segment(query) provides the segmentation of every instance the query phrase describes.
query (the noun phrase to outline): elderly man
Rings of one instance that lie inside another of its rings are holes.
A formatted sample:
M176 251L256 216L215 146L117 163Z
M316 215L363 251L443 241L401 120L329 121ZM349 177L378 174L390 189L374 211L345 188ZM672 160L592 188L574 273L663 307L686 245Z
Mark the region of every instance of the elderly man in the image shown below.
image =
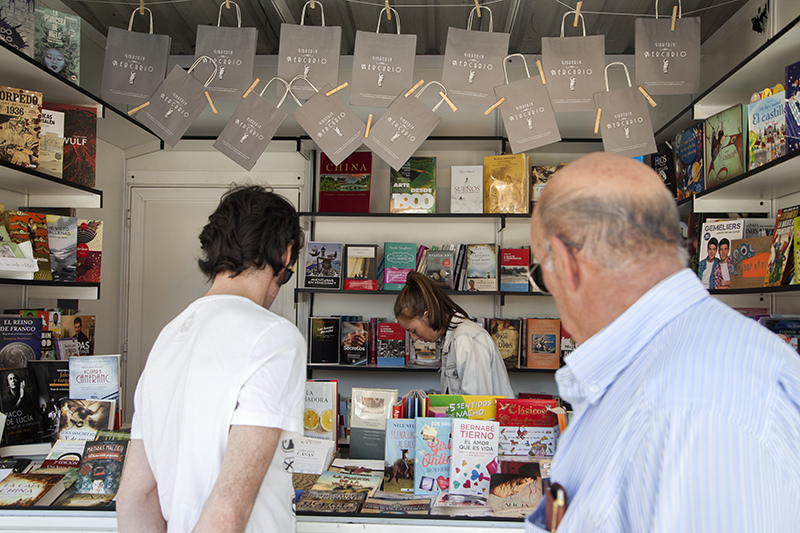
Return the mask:
M564 489L568 506L558 532L796 531L800 512L800 357L772 333L711 297L694 274L686 268L687 256L679 233L676 203L655 173L640 163L615 155L596 153L583 157L556 173L544 190L532 217L531 250L540 263L531 268L553 296L564 325L580 344L556 375L561 396L575 408L573 420L561 438L552 466L551 481ZM551 531L544 503L525 520L527 532Z

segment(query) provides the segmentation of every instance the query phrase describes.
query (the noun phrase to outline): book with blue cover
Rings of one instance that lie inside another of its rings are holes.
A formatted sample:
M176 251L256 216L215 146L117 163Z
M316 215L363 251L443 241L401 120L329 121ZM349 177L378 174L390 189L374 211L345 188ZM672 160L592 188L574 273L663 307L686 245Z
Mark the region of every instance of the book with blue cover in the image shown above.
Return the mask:
M800 147L800 61L786 66L785 101L786 145L786 154L790 153L796 150Z
M439 493L448 491L450 476L451 436L452 419L435 417L416 417L415 441L414 495L435 495Z
M674 146L675 168L677 191L679 201L690 197L705 190L705 181L703 155L704 130L702 122L698 122L678 133L675 138Z
M786 141L785 136L786 124L784 112L784 100L786 91L782 91L761 99L748 105L748 169L753 170L786 154Z
M385 457L384 455L385 469L383 491L388 492L413 493L415 458L415 434L416 424L415 419L411 418L396 419L396 418L386 420Z

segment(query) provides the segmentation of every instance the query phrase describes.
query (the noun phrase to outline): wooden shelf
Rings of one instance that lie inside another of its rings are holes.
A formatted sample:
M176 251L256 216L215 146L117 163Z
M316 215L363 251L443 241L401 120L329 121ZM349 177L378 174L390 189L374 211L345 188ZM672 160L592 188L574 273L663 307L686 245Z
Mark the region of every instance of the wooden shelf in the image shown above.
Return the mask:
M36 170L27 169L4 161L0 161L0 188L28 195L28 204L35 206L90 208L101 208L103 198L102 191L67 182ZM10 210L13 206L7 206Z

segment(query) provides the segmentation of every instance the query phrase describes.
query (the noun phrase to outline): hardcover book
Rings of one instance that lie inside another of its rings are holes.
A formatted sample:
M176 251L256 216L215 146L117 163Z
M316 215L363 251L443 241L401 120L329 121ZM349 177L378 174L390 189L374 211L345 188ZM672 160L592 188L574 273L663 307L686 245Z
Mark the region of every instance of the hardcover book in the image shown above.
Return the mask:
M661 142L657 144L657 152L651 155L650 163L651 167L659 176L664 184L672 194L673 198L677 198L677 188L675 170L675 160L671 142Z
M338 403L338 381L307 380L305 390L304 427L304 436L314 438L328 440L336 442L338 433L337 429L338 413L337 409Z
M91 220L77 219L76 280L78 282L100 282L101 274L103 230L103 222L100 220Z
M76 281L78 236L78 229L77 218L54 215L45 215L47 220L47 228L50 253L50 266L53 281L72 282Z
M555 454L557 442L559 435L559 427L557 424L549 427L531 426L500 426L499 453L504 456L551 456Z
M451 166L451 213L483 213L483 169L482 165L469 165L465 166Z
M400 493L413 493L414 482L415 450L415 434L416 424L414 418L399 419L394 418L386 420L386 432L384 460L385 464L385 471L382 491Z
M63 474L30 474L12 473L0 482L0 507L9 506L49 506L64 491Z
M793 247L794 219L800 215L800 205L779 209L776 215L776 221L771 244L769 260L763 286L770 287L782 285L790 272L787 268L788 263L794 264L792 251Z
M67 399L62 401L60 412L58 438L66 440L93 440L99 430L112 430L114 426L116 402L112 400L108 401L102 400L83 400Z
M507 368L519 368L520 362L521 319L488 318L487 329L498 350Z
M677 134L675 138L674 147L675 169L678 200L682 200L705 190L705 185L703 155L703 142L704 138L702 122L698 122Z
M339 317L310 317L310 323L309 346L309 364L339 364L339 356L341 321Z
M2 446L10 446L38 442L42 439L42 418L38 403L34 380L27 368L0 368L0 412L6 413L5 429L2 435Z
M81 464L78 470L78 476L75 482L75 494L117 494L129 441L119 440L104 440L86 442Z
M55 73L76 85L80 85L81 21L79 16L36 6L35 11L34 40L34 59L50 71Z
M427 256L426 276L431 279L434 283L446 290L453 290L455 286L455 262L456 250L428 250Z
M41 359L41 341L42 319L37 317L1 316L0 321L0 368L25 368L28 361Z
M543 495L542 480L538 463L530 463L532 472L528 472L520 474L505 474L499 473L491 475L488 503L497 517L523 518L532 512L539 504Z
M710 289L725 289L730 288L731 270L732 259L731 254L731 241L744 237L745 219L723 220L708 221L702 224L699 240L700 247L698 258L698 273L705 288ZM717 248L712 251L712 244Z
M417 417L415 421L415 453L416 461L414 473L414 495L435 495L439 493L448 491L450 484L451 430L453 420L448 418Z
M530 167L527 154L484 156L483 169L483 213L517 213L526 214L530 212L530 192L531 182Z
M79 351L80 355L94 355L95 327L95 315L71 315L62 318L62 334L64 338L72 337L78 341Z
M498 452L499 424L494 421L478 421L459 419L453 419L452 424L452 455L450 463L450 496L461 496L474 498L485 502L488 498L491 475L497 473L497 464L496 459Z
M504 396L484 395L450 395L432 394L428 396L428 417L439 417L460 418L476 420L494 420L496 415L496 409L495 404L496 400Z
M345 266L344 290L368 290L373 291L377 290L377 282L378 245L364 245L344 244Z
M551 427L558 425L557 415L549 410L557 407L557 401L554 399L515 399L499 399L496 401L497 415L497 420L501 426L518 426Z
M41 114L41 132L39 162L39 170L45 173L58 178L62 178L63 166L64 138L64 113L57 111L46 109L42 109Z
M336 289L341 288L342 258L342 243L333 243L313 242L307 242L304 276L305 287Z
M71 356L80 356L79 345L76 338L56 338L54 340L56 355L57 359L67 361Z
M341 336L340 359L339 363L342 365L367 365L368 359L369 335L369 323L358 321L345 321L343 320L341 324Z
M33 257L37 262L38 269L34 276L35 280L52 280L49 244L46 215L21 211L5 211L5 224L12 241L18 245L29 240L33 249Z
M378 366L405 366L406 341L405 330L396 322L384 322L382 321L377 323L376 353Z
M19 3L15 0L2 0L0 3L0 27L2 27L2 39L5 43L30 57L33 57L34 39L34 21L35 15L34 2L28 3Z
M38 403L42 414L43 438L53 440L57 437L58 430L59 408L63 400L69 398L69 369L66 361L38 360L40 361L28 361L27 367L34 381L38 395Z
M466 291L498 291L497 266L497 246L493 244L468 244L466 250Z
M528 292L529 288L529 283L527 277L527 270L530 263L530 249L524 248L500 248L500 290L507 292Z
M560 319L528 318L526 322L526 368L551 369L558 369L560 365Z
M302 512L335 513L358 513L367 496L367 492L362 492L346 490L332 491L334 490L324 491L312 489L303 492L302 495L296 505L296 511Z
M435 213L436 185L436 157L423 157L413 156L398 170L390 169L390 212L407 214L412 213Z
M785 116L786 130L785 134L786 138L786 154L790 153L800 148L800 62L796 62L786 67L785 74Z
M120 355L95 355L91 356L71 357L68 362L69 370L69 398L77 400L114 400L119 402L120 379Z
M772 236L765 236L731 240L731 250L730 287L734 289L738 288L763 287L766 276L772 240ZM797 236L797 222L795 222L795 236ZM795 266L795 276L797 271Z
M64 130L64 157L62 177L65 181L92 188L95 186L96 172L97 115L95 107L91 107L45 102L44 108L65 113Z
M706 165L705 173L706 179L706 188L711 188L743 173L746 166L746 152L744 146L744 134L747 130L746 116L742 105L738 104L706 119L705 126L704 160Z
M405 286L407 275L416 268L416 245L411 243L385 242L384 247L384 290L391 291L400 291Z
M785 137L786 125L784 112L785 104L785 91L781 91L748 105L748 169L752 170L778 158L786 154L786 141Z
M560 169L567 165L564 162L556 165L536 165L531 167L531 201L533 205L538 201L541 194L550 178Z
M0 160L34 170L39 167L42 102L42 93L38 92L4 86L0 86Z
M320 187L318 211L323 213L336 212L369 213L370 198L372 163L372 152L354 152L338 165L333 164L323 151L320 161Z

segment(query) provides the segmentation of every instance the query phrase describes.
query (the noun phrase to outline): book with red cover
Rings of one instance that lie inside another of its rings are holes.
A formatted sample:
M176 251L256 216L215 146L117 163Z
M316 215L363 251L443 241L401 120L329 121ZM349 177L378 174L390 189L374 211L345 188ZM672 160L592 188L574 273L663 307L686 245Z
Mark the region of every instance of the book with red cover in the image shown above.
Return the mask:
M79 219L77 226L77 249L76 253L77 261L75 282L99 282L101 276L103 225L102 220L93 220Z
M64 147L63 180L69 182L92 188L95 187L96 169L97 113L95 108L82 106L45 102L44 108L52 110L64 112Z
M496 401L496 418L501 426L549 427L558 425L557 415L547 409L550 408L555 408L557 404L556 399L504 399L498 398Z
M369 213L372 164L372 152L354 152L338 165L333 164L323 152L320 161L320 189L318 207L318 212L336 212Z

